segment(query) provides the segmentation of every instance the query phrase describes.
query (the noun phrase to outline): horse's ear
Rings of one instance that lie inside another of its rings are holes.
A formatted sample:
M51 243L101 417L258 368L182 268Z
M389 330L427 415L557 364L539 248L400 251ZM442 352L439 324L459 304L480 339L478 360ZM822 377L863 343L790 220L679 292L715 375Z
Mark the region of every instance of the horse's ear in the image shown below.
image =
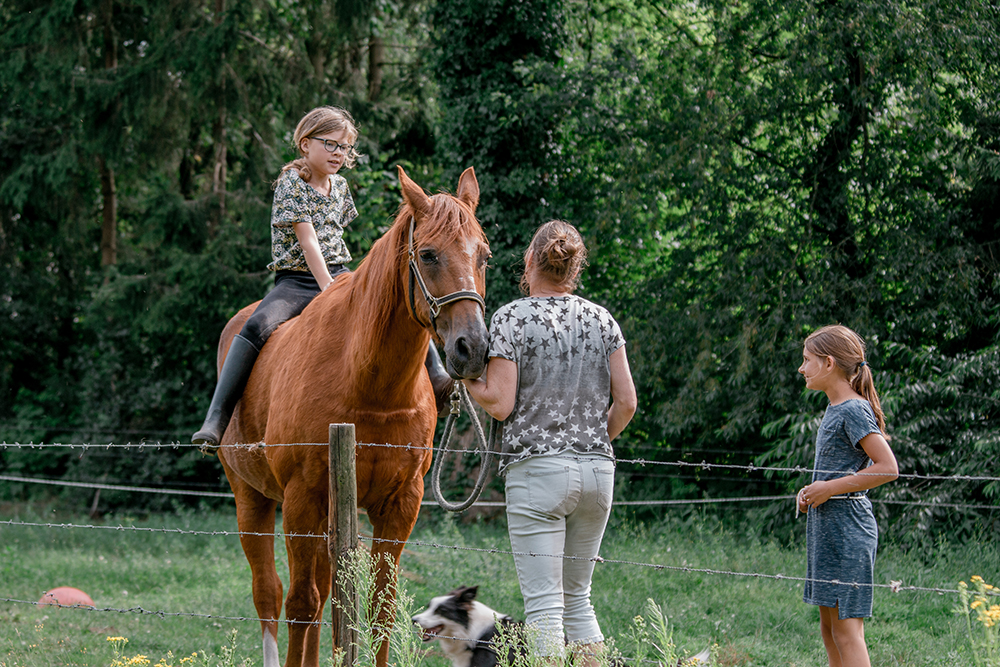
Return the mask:
M410 206L414 213L415 218L424 218L430 213L432 206L431 200L426 194L420 186L407 176L402 166L397 166L403 199Z
M469 167L460 176L457 193L457 197L466 204L475 212L479 202L480 190L473 167Z

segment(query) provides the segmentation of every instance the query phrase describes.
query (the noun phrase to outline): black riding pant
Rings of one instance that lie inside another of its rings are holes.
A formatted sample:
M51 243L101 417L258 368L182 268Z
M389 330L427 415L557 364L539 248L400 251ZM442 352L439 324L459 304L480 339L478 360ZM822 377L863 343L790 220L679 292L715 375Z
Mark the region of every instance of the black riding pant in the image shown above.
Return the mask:
M278 270L275 275L275 286L264 298L239 334L251 343L259 352L268 338L278 326L301 313L304 309L321 290L312 273L308 271ZM332 278L348 271L342 264L328 266Z

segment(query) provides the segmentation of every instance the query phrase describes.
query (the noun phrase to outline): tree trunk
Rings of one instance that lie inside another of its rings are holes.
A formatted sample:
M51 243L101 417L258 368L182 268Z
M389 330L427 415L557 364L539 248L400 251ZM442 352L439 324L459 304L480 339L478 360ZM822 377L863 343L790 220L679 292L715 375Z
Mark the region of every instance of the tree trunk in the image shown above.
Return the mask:
M104 156L98 156L102 199L102 221L101 260L102 266L111 266L117 264L117 208L115 174L113 168L109 167ZM110 72L117 68L117 49L113 26L113 0L104 0L101 4L101 14L103 34L104 68Z
M226 54L224 50L220 55L220 89L218 93L218 112L213 127L214 161L212 193L216 198L215 214L209 217L209 227L208 232L210 237L214 237L226 215L227 153L227 132L226 128L227 110L225 99L226 85L225 64ZM223 21L225 9L225 0L215 0L215 9L214 23L217 28Z
M108 167L104 157L98 157L103 207L101 249L101 262L104 267L115 265L117 261L116 187L114 170Z
M369 39L368 68L368 102L377 102L381 96L382 86L384 55L385 48L383 38L373 32Z
M828 238L844 274L852 280L862 276L867 272L862 265L854 235L855 231L850 209L850 188L853 176L849 168L855 143L863 136L867 119L867 106L870 101L864 78L864 63L861 46L857 45L850 31L845 30L841 37L842 53L846 66L838 81L833 81L833 99L838 111L836 120L816 149L812 167L806 173L812 184L811 203L814 214L814 229Z

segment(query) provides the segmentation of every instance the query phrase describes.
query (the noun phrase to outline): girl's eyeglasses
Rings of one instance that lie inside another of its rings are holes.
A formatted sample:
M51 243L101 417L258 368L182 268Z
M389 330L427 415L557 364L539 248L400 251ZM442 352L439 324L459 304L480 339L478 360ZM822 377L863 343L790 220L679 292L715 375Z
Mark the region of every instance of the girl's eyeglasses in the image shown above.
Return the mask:
M341 144L333 140L324 139L317 137L309 137L310 139L314 139L322 142L326 150L330 153L334 153L341 152L346 155L352 154L356 146L349 144Z

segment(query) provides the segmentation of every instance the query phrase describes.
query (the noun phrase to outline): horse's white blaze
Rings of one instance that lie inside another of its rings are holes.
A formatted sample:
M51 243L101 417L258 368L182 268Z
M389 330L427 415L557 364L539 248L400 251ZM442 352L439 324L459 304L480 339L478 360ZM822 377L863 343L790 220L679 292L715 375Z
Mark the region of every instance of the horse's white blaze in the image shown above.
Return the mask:
M477 239L473 238L466 239L464 251L468 259L469 268L474 271L480 243ZM476 287L474 274L467 276L463 276L459 278L459 282L461 290L475 291Z
M263 667L280 667L277 643L275 637L266 629L263 633Z

